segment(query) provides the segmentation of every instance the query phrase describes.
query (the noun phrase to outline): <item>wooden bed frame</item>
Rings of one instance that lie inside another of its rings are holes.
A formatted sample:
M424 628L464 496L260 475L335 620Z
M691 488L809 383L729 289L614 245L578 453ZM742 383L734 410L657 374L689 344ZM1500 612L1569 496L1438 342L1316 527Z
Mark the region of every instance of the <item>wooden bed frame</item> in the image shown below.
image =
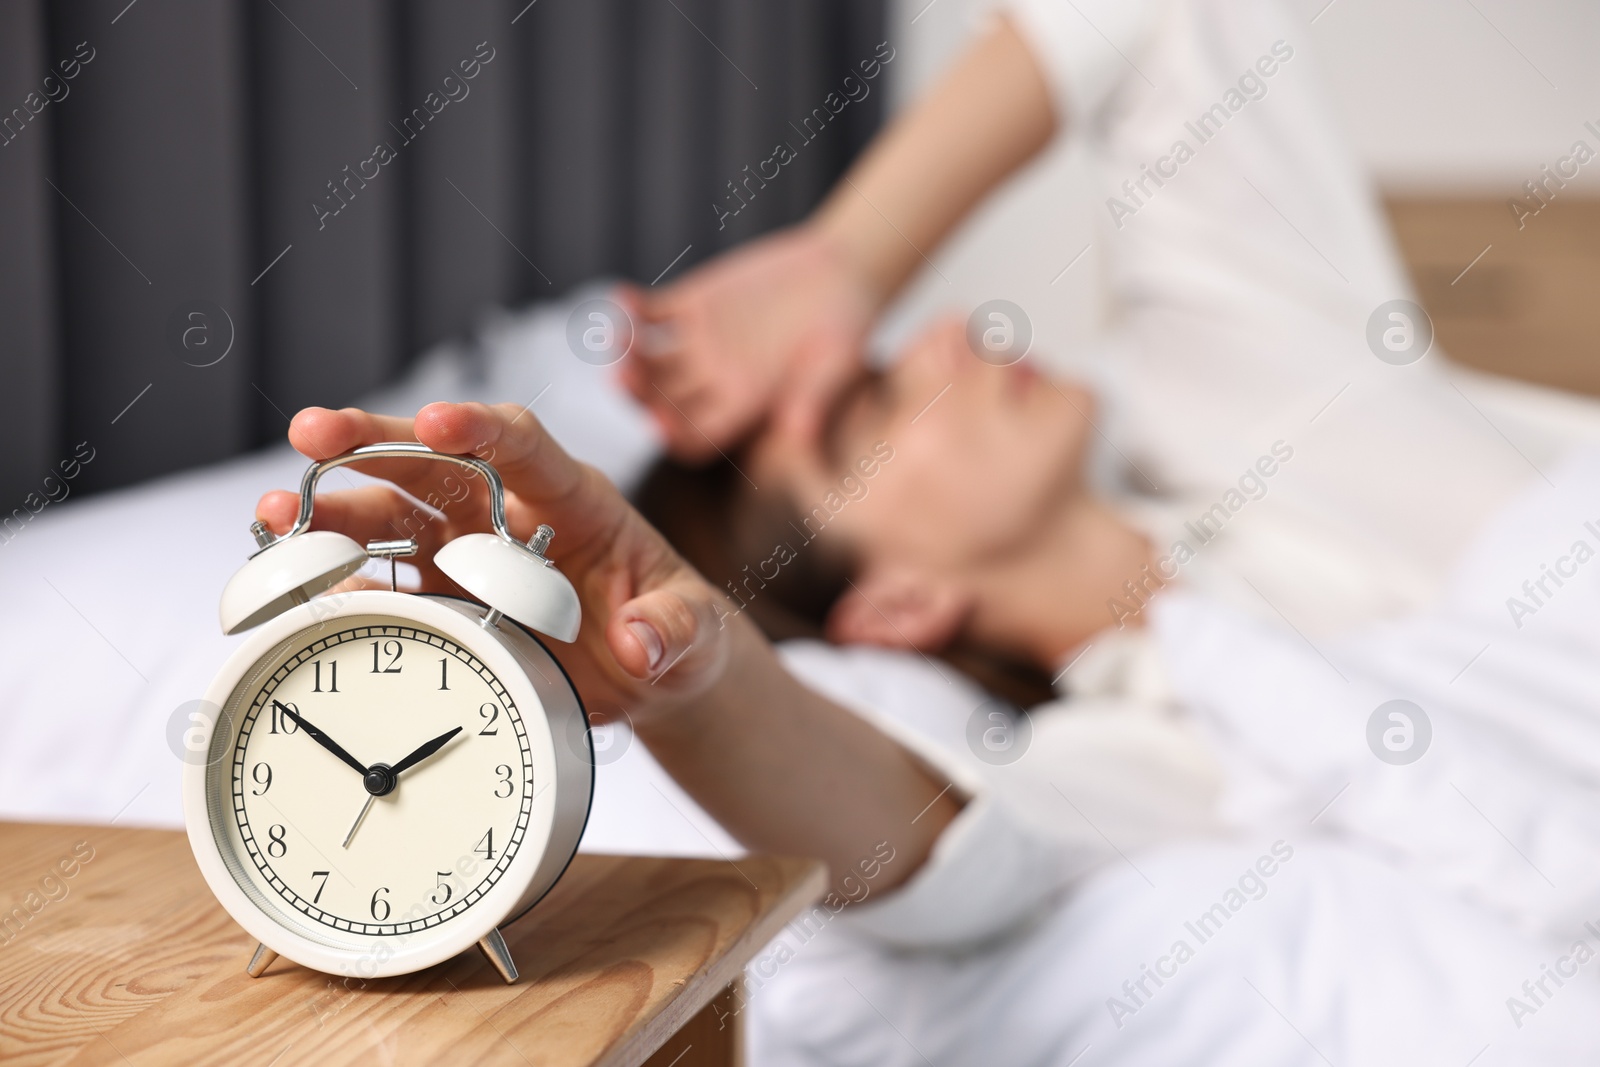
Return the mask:
M1385 203L1402 254L1422 302L1433 320L1438 343L1455 361L1485 371L1588 394L1600 395L1600 198L1567 194L1551 200L1542 210L1519 220L1506 199L1391 196Z

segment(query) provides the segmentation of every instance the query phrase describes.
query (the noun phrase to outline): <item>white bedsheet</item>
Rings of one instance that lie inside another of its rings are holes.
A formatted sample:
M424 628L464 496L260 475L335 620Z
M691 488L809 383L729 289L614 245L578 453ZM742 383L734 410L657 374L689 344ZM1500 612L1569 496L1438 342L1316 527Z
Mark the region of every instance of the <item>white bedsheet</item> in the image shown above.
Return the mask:
M1561 553L1578 518L1600 518L1600 460L1555 461L1576 441L1600 439L1600 419L1586 403L1462 373L1463 389L1558 487L1522 500L1463 565L1457 600L1437 615L1325 648L1192 598L1172 597L1156 618L1179 690L1202 715L1233 775L1226 808L1241 837L1140 850L1088 880L1041 925L1014 942L962 958L894 955L827 930L783 964L757 962L748 1009L758 1063L1440 1063L1595 1062L1600 966L1588 965L1536 1005L1523 990L1581 939L1600 952L1600 928L1595 706L1598 560L1516 631L1502 602ZM170 715L199 694L234 642L217 634L216 596L250 548L245 526L263 489L296 484L305 461L281 448L132 489L50 508L0 552L0 818L180 826L179 763L164 739ZM506 318L486 332L481 361L442 350L375 406L404 413L431 399L525 400L570 449L628 485L654 453L650 429L598 370L571 358L562 339L568 305L556 304ZM585 849L731 855L737 846L622 732L602 763ZM806 645L785 650L794 671L835 696L899 719L958 753L979 692L947 681L916 657ZM1253 900L1132 1014L1114 1018L1108 1002L1169 952L1184 930L1280 838L1296 851ZM1365 717L1381 698L1413 698L1434 717L1434 750L1411 767L1381 765L1364 746ZM1506 1000L1515 995L1537 1010L1513 1021Z
M1175 689L1212 729L1216 749L1230 760L1228 814L1238 824L1317 818L1324 830L1383 847L1423 878L1501 912L1527 929L1576 937L1587 920L1600 924L1600 562L1577 558L1600 556L1600 450L1588 445L1557 467L1485 530L1457 572L1449 601L1427 615L1387 624L1337 642L1313 643L1286 629L1263 626L1196 598L1172 597L1156 613L1159 638ZM1380 703L1406 699L1422 708L1431 725L1431 743L1417 763L1396 766L1378 760L1369 748L1366 724ZM1573 574L1530 595L1523 588L1561 560ZM1512 599L1536 607L1531 615L1507 606Z
M1388 1064L1490 1067L1594 1063L1600 1046L1592 1024L1600 1005L1593 961L1551 999L1517 1029L1503 1002L1566 950L1522 935L1498 918L1402 873L1381 859L1301 826L1225 843L1186 842L1142 852L1088 880L1062 907L1012 941L980 954L953 958L887 953L826 928L807 944L792 930L784 936L797 951L786 963L775 947L750 968L745 1002L753 1036L752 1061L765 1067L979 1065L1134 1066L1187 1064L1271 1067ZM1204 942L1191 929L1280 840L1294 853L1218 930L1208 923ZM1168 974L1159 987L1145 974L1157 966ZM1193 952L1180 964L1173 953L1180 940Z
M1156 602L1154 636L1172 693L1192 713L1226 767L1222 837L1134 848L1078 885L1038 922L1006 942L963 954L901 953L831 926L815 937L796 927L750 970L748 1002L758 1064L945 1064L1585 1064L1600 1055L1600 733L1600 447L1583 445L1481 532L1455 572L1449 599L1432 612L1319 644L1199 595L1173 593ZM1367 734L1371 714L1390 699L1412 700L1431 723L1431 739L1416 762L1397 765L1378 758ZM1557 563L1568 575L1526 615L1506 603ZM1047 778L1060 769L1022 759L1016 772Z

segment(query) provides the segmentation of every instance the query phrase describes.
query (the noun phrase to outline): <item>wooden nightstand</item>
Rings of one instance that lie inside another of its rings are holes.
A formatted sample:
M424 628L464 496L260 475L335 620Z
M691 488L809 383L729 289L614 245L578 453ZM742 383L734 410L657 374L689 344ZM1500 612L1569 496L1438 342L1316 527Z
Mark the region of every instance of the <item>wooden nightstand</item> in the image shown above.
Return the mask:
M0 823L0 1061L11 1067L39 1064L385 1064L652 1065L683 1067L737 1063L737 1015L712 1003L738 981L744 964L826 888L823 865L807 860L748 856L735 862L580 855L549 897L507 933L523 977L508 987L477 952L404 978L343 981L279 960L258 980L244 974L253 944L208 894L182 832Z

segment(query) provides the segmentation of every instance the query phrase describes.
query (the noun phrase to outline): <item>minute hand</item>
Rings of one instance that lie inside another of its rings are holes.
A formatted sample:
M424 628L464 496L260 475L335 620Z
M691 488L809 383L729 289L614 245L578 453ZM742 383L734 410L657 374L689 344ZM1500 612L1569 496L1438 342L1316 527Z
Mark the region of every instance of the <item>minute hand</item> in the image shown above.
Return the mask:
M275 699L272 704L282 713L304 729L312 739L362 775L366 775L368 769L322 731L296 712Z
M406 770L432 755L445 745L448 741L461 731L463 727L457 727L425 743L392 766L391 770L396 775Z

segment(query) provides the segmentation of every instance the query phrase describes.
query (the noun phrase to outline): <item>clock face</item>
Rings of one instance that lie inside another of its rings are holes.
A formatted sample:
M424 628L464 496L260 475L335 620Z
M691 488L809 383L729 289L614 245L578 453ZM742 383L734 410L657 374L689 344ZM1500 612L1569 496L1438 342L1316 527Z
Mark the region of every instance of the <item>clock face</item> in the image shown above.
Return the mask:
M277 921L314 937L409 935L441 926L469 912L504 875L525 839L535 801L548 783L535 781L535 762L522 712L501 680L471 649L421 625L389 616L339 618L307 629L278 647L236 690L229 711L232 728L216 740L222 749L208 771L207 794L217 841L236 883Z

